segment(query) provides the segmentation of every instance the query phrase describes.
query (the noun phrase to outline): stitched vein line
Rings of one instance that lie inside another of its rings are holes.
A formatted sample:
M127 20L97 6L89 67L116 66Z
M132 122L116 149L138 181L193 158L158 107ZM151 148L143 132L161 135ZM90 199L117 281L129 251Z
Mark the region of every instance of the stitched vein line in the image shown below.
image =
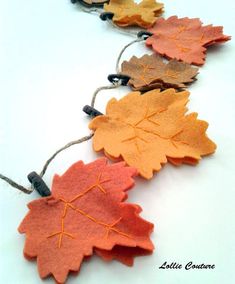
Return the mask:
M169 69L165 71L165 76L169 77L173 79L178 79L178 77L180 73L180 72L175 71L171 70L170 71Z
M100 182L102 173L100 173L97 179L97 183L89 187L82 193L76 196L72 199L69 201L67 201L63 198L59 198L60 202L64 202L64 207L62 211L61 223L61 227L60 231L55 232L48 236L47 237L48 239L51 238L58 236L58 248L61 248L64 236L68 237L69 238L75 239L74 235L66 231L65 228L64 222L67 215L68 211L69 208L77 212L91 221L105 228L106 230L104 237L104 238L108 238L109 235L111 231L128 238L132 238L131 236L121 231L114 227L116 225L121 221L122 217L110 224L103 222L90 215L81 209L77 207L76 207L71 203L83 196L92 189L96 187L97 187L105 194L106 192L101 185L103 183L110 181L110 179L108 179L101 181Z
M178 148L176 142L181 143L187 145L189 145L189 143L185 141L180 141L175 139L176 136L183 132L183 130L181 130L172 136L170 137L166 137L162 136L158 133L150 131L138 126L140 123L146 120L151 123L152 123L157 126L160 126L160 124L150 119L152 117L157 114L161 113L167 110L167 108L164 108L157 111L151 114L148 114L149 110L149 108L147 105L144 117L134 124L131 124L124 121L120 121L127 125L133 128L134 134L133 136L123 140L121 142L125 143L126 142L131 142L133 141L137 150L138 153L141 154L140 148L138 143L138 139L142 141L147 144L149 142L148 141L141 137L140 137L136 131L137 130L138 130L157 136L162 139L169 140L175 148Z
M131 236L115 228L112 227L114 226L123 218L120 218L112 224L110 225L98 220L92 216L88 214L82 210L70 204L69 203L69 207L70 207L74 210L78 212L82 215L86 217L92 221L106 228L110 231L113 231L117 233L126 237L131 238Z
M101 178L102 173L101 172L98 176L96 183L87 188L84 192L77 195L72 199L70 201L71 204L73 202L80 198L93 189L97 187L98 189L99 187L99 190L105 194L106 194L106 190L102 187L102 183L103 184L111 180L109 179L107 179L102 181L100 180Z
M142 68L141 72L138 76L139 79L144 82L145 85L147 85L149 81L150 81L155 78L153 77L149 77L149 79L146 78L147 73L150 71L155 69L155 68L150 66L147 64L140 63L136 63L137 67L139 65L140 68Z
M47 238L51 238L57 236L57 235L59 236L58 241L58 248L61 248L62 244L63 237L65 236L69 237L73 239L76 238L71 234L69 233L64 230L64 220L66 216L66 215L64 217L64 213L63 215L61 221L61 231L56 232L48 236ZM64 212L66 211L66 214L67 214L67 203L64 208ZM65 211L65 207L66 209Z
M64 221L68 211L68 207L75 211L79 213L93 222L100 225L106 229L106 231L104 237L107 239L111 231L112 231L120 235L124 236L128 238L132 238L130 235L123 232L114 227L115 225L121 221L122 217L110 224L105 223L88 214L82 210L68 202L65 202L63 210L63 213L61 221L61 230L51 234L46 238L51 238L57 236L59 236L58 241L58 248L61 248L62 244L63 237L65 236L75 239L75 237L71 234L65 231L64 225Z
M140 127L135 127L135 130L138 129L139 130L145 132L149 134L152 134L159 137L160 138L166 140L170 140L171 143L177 148L179 147L174 143L181 143L187 145L189 145L189 143L185 141L182 141L174 139L178 134L182 133L182 130L177 133L174 135L170 137L166 137L162 136L158 133L150 131ZM131 142L133 140L135 144L137 148L137 150L140 154L140 150L138 146L139 145L136 145L136 139L139 139L147 144L150 141L148 141L141 137L136 134L136 131L134 136L126 139L120 142L126 143L124 142Z

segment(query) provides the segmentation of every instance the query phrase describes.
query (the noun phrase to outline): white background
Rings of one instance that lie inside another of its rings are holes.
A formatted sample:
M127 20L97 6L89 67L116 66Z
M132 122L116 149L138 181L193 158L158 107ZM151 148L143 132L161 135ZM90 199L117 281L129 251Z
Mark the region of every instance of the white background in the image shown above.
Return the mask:
M90 132L87 127L89 120L82 111L82 107L90 102L93 91L98 87L108 83L106 78L109 73L115 72L115 62L118 54L122 47L133 39L131 36L122 34L107 23L100 20L97 15L92 15L82 12L67 0L14 0L8 1L0 0L0 172L28 187L27 174L32 171L40 171L45 160L58 148L70 141L82 137ZM206 119L210 124L208 135L219 145L216 154L203 160L195 167L185 165L178 168L168 165L150 181L137 180L135 188L130 192L128 201L140 204L143 209L142 216L155 224L155 231L152 236L156 249L152 256L137 258L132 269L117 262L105 263L97 257L93 257L91 261L84 263L78 277L70 277L69 283L92 284L98 283L111 284L130 283L147 284L231 284L235 283L235 196L234 192L235 180L234 174L235 164L234 144L235 106L234 67L235 63L234 44L233 40L224 45L208 49L206 65L201 69L197 82L190 86L191 96L189 106L190 111L198 111L200 119ZM38 276L36 262L28 262L23 257L24 236L18 234L17 227L27 211L26 204L39 196L35 193L29 195L23 194L0 181L0 283L15 284L31 284L44 282ZM189 1L185 0L165 1L165 17L173 15L193 17L200 17L205 24L223 25L226 35L235 35L235 5L233 0L216 1L212 0ZM54 173L62 173L73 163L81 159L85 162L92 162L98 155L92 151L92 144L91 140L81 145L77 145L63 153L52 163L45 177L45 181L50 185ZM204 263L215 264L216 268L211 271L159 270L158 267L165 261L185 264L189 261L199 264ZM120 98L130 90L126 87L113 91L105 91L98 97L97 108L104 113L106 102L113 96ZM150 52L140 43L127 50L124 59ZM50 279L43 283L55 283Z

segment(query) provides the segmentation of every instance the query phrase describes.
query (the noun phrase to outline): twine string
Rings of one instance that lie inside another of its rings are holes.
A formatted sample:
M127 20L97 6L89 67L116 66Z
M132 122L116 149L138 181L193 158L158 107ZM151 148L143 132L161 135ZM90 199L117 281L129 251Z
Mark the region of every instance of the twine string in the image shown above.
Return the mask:
M93 137L94 133L92 133L87 136L85 136L77 140L72 141L68 143L64 146L56 151L45 163L43 167L41 172L40 173L40 177L43 177L45 174L49 165L55 158L58 154L74 145L82 143L89 140Z
M92 7L87 7L87 8L82 4L78 2L77 5L80 10L86 13L91 14L95 14L99 16L104 12L104 10L100 8ZM127 34L131 36L136 37L138 32L133 31L129 29L125 29L121 28L112 21L112 19L107 19L106 21L115 29L121 33L127 35Z
M45 163L40 173L40 177L42 178L45 174L51 162L55 159L58 154L74 145L82 143L89 140L93 137L94 133L93 132L88 135L76 140L70 142L65 145L56 151ZM97 96L101 91L106 90L116 89L122 85L122 80L117 80L119 81L112 82L112 84L107 86L98 87L95 91L92 96L91 105L94 108L95 104ZM29 189L28 189L9 178L2 174L0 174L0 179L4 181L14 188L15 188L27 194L29 194L33 192L33 188ZM145 40L142 38L137 38L126 45L124 46L118 56L116 63L116 73L120 75L120 71L119 67L122 55L126 50L127 48L136 43ZM82 10L87 13L96 12L98 13L99 9L94 8L92 9L86 9L85 7L81 7L81 5L79 5ZM117 27L112 21L113 26L119 29L118 25Z
M104 90L116 89L117 88L121 86L122 84L121 80L118 81L111 84L113 85L111 85L99 87L96 89L92 96L91 105L91 107L95 107L95 104L98 93ZM138 38L134 40L125 45L120 52L116 61L115 69L117 74L120 74L121 72L119 67L122 56L128 47L129 47L134 44L145 40L142 38Z
M119 67L122 56L128 47L129 47L134 44L145 40L142 38L137 38L126 45L124 46L119 55L116 62L116 73L118 74L120 73L120 69Z
M119 82L117 82L107 86L98 87L93 94L91 102L91 107L94 107L95 105L96 100L98 93L104 90L116 89L117 88L121 85L121 84L120 80Z
M33 190L32 189L28 189L22 186L15 182L11 179L1 174L0 175L0 179L4 180L6 182L14 188L15 188L27 194L33 193L32 192Z
M69 148L74 145L82 143L89 140L93 137L94 133L92 133L87 136L85 136L77 140L72 141L68 143L64 146L58 150L48 159L44 165L40 174L40 177L43 177L45 174L50 164L55 158L59 153ZM14 188L15 188L27 194L29 194L33 192L33 187L32 189L28 189L2 174L0 174L0 178Z
M124 28L126 29L121 28L112 21L112 19L107 19L108 23L115 29L121 33L127 35L127 34L136 38L138 32L133 31L133 30L128 29Z
M93 7L87 8L85 6L78 2L77 5L78 3L77 7L82 11L86 13L95 14L99 15L103 12L102 9Z

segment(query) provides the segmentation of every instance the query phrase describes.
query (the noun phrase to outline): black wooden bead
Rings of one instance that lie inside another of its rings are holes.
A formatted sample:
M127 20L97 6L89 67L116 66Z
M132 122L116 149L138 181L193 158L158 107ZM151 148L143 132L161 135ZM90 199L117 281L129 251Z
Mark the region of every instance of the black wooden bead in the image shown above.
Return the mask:
M143 38L145 41L148 37L153 36L153 33L145 31L140 31L137 33L137 37L139 38Z
M30 183L31 183L33 188L43 197L50 196L51 194L50 190L49 189L41 177L35 172L31 172L28 176L28 179Z
M90 116L95 117L100 115L104 115L103 114L94 108L88 105L86 105L83 107L83 111Z
M112 19L114 15L114 13L110 12L104 12L100 14L100 18L102 21L106 21L108 19Z
M108 75L108 80L112 83L116 83L120 81L121 83L121 85L126 86L128 83L130 79L130 77L126 75L122 74L112 74Z

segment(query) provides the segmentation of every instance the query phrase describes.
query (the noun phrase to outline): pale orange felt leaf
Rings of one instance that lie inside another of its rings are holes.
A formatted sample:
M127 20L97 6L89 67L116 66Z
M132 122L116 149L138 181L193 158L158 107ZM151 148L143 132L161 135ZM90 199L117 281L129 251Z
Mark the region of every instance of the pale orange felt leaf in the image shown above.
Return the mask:
M122 73L131 77L128 83L135 90L144 91L153 89L158 88L164 89L172 87L175 88L182 88L186 87L185 83L190 83L194 81L196 76L198 72L198 68L193 67L189 64L177 61L178 60L172 60L166 63L163 60L163 58L155 54L149 55L146 54L140 58L133 56L129 61L125 61L122 63L121 70Z
M154 0L144 0L138 4L131 0L110 0L109 4L105 4L104 7L105 11L114 13L113 22L120 26L131 26L136 25L145 28L152 26L159 15L160 16L163 12L163 4L159 3Z
M161 18L157 19L153 27L151 27L148 31L152 32L153 36L149 37L146 41L146 45L151 47L158 53L169 58L174 58L178 60L181 60L190 64L201 65L205 64L205 59L206 47L213 44L220 43L224 43L232 38L223 34L223 27L219 26L215 26L210 25L206 26L202 26L202 22L197 18L192 19L188 18L178 18L177 16L173 16L167 19Z
M128 265L132 264L134 256L152 253L153 245L149 237L153 228L152 224L142 219L139 215L141 208L137 205L122 202L128 197L125 192L133 186L134 182L132 178L137 173L134 168L126 167L124 162L109 165L106 158L101 158L89 164L85 165L81 161L74 164L61 176L55 175L53 182L51 196L33 201L28 206L30 210L19 227L19 233L26 233L26 238L24 250L25 256L30 259L37 258L37 261L39 273L42 278L52 275L58 283L65 283L67 277L70 271L79 271L82 261L96 252L104 259L116 259Z
M93 147L95 151L102 151L110 157L116 159L122 157L128 165L135 167L144 178L150 179L153 175L153 171L159 171L161 168L161 164L165 164L168 160L177 165L184 163L196 164L200 160L202 156L209 155L215 151L216 145L206 136L206 130L208 126L207 122L197 119L197 113L186 114L187 109L186 105L188 101L189 92L185 91L176 93L175 89L168 89L162 92L159 90L154 90L147 92L143 95L139 92L132 92L127 95L118 101L112 98L107 105L106 110L106 115L102 115L93 119L89 125L90 129L94 130Z

